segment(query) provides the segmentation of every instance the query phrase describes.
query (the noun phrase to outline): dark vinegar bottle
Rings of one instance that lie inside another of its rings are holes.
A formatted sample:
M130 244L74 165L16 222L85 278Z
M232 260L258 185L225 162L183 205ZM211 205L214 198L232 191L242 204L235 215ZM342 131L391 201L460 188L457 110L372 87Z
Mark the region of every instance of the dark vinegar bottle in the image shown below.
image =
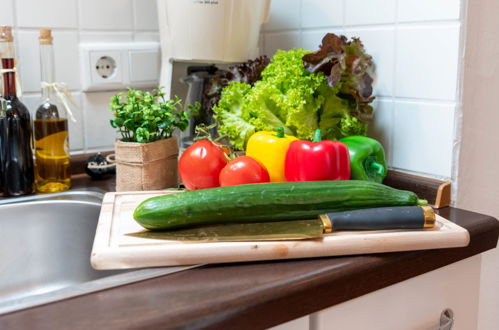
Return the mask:
M32 132L31 128L30 115L28 110L17 97L16 92L16 82L14 66L13 41L12 32L10 27L0 27L0 50L2 55L1 62L1 67L3 70L3 89L0 113L0 159L1 179L2 187L1 191L4 196L16 196L34 193L34 166L32 150Z

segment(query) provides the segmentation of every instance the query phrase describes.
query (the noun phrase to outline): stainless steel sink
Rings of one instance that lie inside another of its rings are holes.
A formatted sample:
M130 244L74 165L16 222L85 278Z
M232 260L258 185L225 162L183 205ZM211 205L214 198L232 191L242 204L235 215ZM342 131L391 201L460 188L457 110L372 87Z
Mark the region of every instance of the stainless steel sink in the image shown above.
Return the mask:
M91 292L184 270L193 267L177 267L155 268L132 271L104 271L94 270L90 264L90 255L100 210L103 193L97 190L86 190L1 200L0 205L0 314L6 313Z

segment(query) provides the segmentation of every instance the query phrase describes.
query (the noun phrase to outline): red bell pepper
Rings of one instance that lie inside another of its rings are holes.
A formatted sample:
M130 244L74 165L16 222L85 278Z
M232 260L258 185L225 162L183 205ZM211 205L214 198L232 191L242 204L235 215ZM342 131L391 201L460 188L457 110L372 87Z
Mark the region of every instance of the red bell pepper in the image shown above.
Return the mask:
M329 140L321 141L321 134L320 129L316 129L313 142L300 140L291 142L285 158L285 176L287 181L310 181L333 180L348 180L350 177L350 167L349 152L347 147L343 142Z

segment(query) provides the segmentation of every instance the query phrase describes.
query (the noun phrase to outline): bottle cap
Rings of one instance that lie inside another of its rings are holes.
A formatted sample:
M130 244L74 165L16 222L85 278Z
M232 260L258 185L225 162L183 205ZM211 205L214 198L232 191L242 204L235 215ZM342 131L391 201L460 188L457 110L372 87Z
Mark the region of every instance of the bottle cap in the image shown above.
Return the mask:
M52 45L53 38L52 37L52 33L51 29L41 29L39 32L39 41L41 45Z
M0 42L13 42L12 27L10 26L0 26Z

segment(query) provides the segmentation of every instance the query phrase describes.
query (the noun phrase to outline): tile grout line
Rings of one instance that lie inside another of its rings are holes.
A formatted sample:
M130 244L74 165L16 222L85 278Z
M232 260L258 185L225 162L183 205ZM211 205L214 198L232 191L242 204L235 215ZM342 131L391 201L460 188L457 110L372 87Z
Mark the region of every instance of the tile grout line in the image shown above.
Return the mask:
M386 101L396 102L417 103L429 104L433 105L452 106L456 105L456 101L440 99L416 98L418 97L404 97L384 95L377 95L376 98L377 100Z
M345 34L346 26L346 9L347 3L346 5L346 0L342 0L342 30L342 34Z
M344 16L342 24L334 25L323 25L311 27L287 28L277 28L263 31L266 33L276 33L291 32L300 30L306 32L319 32L325 29L329 29L330 28L334 29L339 28L346 30L367 30L390 29L394 27L394 23L373 23L365 24L349 25L345 23L345 18ZM403 22L397 22L397 26L404 28L423 28L446 27L452 27L460 24L459 19L451 19L447 20L433 20L425 21ZM345 8L342 10L345 11Z
M126 30L120 29L94 29L77 27L73 28L63 27L53 27L52 30L55 31L71 31L87 33L108 34L118 34L135 33L133 32L142 33L158 33L158 30L150 29L139 30L125 29ZM46 26L32 27L22 27L16 26L17 29L21 31L39 31L39 29Z
M460 7L460 29L459 52L456 94L456 105L454 111L454 131L453 146L451 170L451 205L455 206L458 198L458 190L459 162L461 150L461 137L463 117L464 113L463 108L465 69L466 38L467 36L467 23L468 17L467 12L469 4L467 0L461 0Z
M394 22L393 27L394 31L393 38L393 67L392 78L391 99L392 103L390 116L391 118L391 122L389 136L390 140L389 153L389 165L393 166L394 160L395 148L393 143L394 139L395 114L396 94L397 78L397 50L398 28L398 12L399 0L395 0L394 17Z
M84 93L82 89L81 82L81 74L83 74L82 69L83 66L82 61L80 54L79 48L81 40L81 34L82 30L81 25L81 5L82 7L81 0L76 0L77 4L77 25L78 33L77 37L78 45L78 52L80 69L80 87L79 91L80 97L80 106L82 122L80 128L82 132L82 152L87 154L87 127L86 123L87 119L87 116L84 105Z
M303 16L302 18L303 12L303 1L305 0L300 0L298 8L299 14L298 18L299 28L299 44L300 48L303 48Z
M18 9L17 6L17 2L14 0L10 0L12 5L12 10L13 22L12 20L14 31L14 45L15 57L15 61L19 61L17 62L20 63L20 57L21 51L20 53L19 36L19 31L17 19L17 13ZM22 78L21 74L23 70L22 65L20 69L20 70L21 71L16 74L19 75L18 79L20 79L20 83L22 84L22 82L21 78ZM3 89L3 85L1 88Z
M132 17L132 30L133 30L132 35L132 39L135 43L137 38L136 32L137 34L136 27L136 1L132 0L129 1L131 1ZM158 24L159 26L159 21Z
M82 77L81 78L82 59L79 52L79 47L81 40L81 21L80 14L81 16L80 0L76 0L77 2L77 26L78 30L77 34L78 54L79 62L80 84L80 88L75 92L79 94L79 108L81 112L81 120L80 127L81 133L82 145L80 150L76 150L77 153L86 153L87 148L86 135L86 127L85 123L86 119L86 111L84 111L83 102L83 94L81 81Z

